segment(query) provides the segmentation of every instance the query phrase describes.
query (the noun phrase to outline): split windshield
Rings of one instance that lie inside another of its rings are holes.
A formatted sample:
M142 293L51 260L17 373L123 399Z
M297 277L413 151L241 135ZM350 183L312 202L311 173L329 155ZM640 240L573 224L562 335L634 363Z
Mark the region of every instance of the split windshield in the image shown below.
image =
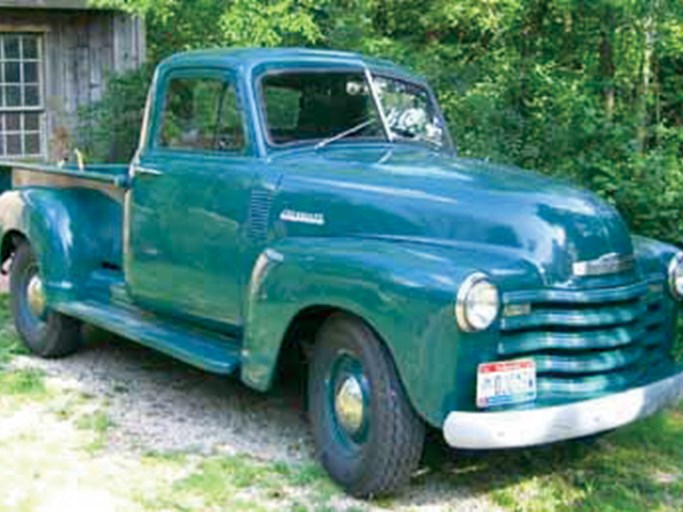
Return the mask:
M438 112L426 89L417 84L382 76L373 77L372 89L364 72L331 72L297 71L267 75L261 80L269 138L274 145L283 145L313 141L319 147L341 140L383 141L392 140L404 140L426 144L436 147L445 146L445 135ZM380 113L373 97L373 88L381 107Z

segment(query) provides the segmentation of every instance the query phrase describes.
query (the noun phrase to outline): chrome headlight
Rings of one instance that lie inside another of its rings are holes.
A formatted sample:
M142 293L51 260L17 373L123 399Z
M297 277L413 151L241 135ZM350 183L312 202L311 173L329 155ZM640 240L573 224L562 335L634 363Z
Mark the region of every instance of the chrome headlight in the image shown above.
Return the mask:
M455 310L458 324L463 331L471 332L484 330L490 326L498 316L500 304L499 291L484 273L473 273L466 278L458 291Z
M683 252L678 252L672 259L669 265L668 272L668 277L670 290L674 298L678 300L683 300Z

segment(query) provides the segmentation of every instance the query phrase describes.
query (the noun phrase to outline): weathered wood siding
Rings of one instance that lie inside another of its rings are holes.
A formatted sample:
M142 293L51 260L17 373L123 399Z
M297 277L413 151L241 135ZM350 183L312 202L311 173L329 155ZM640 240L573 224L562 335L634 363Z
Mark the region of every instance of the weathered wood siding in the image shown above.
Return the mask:
M118 12L99 10L66 10L18 9L2 8L0 2L0 32L21 32L42 33L44 44L44 90L48 157L53 155L55 144L59 145L61 141L55 141L74 131L77 109L101 98L106 84L106 76L110 73L116 73L135 68L141 65L145 58L145 43L144 24L142 19Z
M90 2L87 0L0 0L0 7L32 8L47 9L88 9Z

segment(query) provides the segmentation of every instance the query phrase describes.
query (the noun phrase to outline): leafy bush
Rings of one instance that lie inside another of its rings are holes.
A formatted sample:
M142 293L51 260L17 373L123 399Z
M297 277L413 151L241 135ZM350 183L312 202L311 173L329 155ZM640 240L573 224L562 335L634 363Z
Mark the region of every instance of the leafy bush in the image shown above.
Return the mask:
M148 65L137 70L109 78L106 92L102 100L80 110L76 141L77 145L87 156L89 162L125 162L131 159L138 143L139 133L143 115L147 91L154 69Z
M173 51L216 46L275 46L298 45L346 49L392 59L426 75L436 90L461 154L511 163L568 178L595 191L620 209L636 232L676 242L683 238L683 69L683 4L678 0L634 0L630 2L566 0L352 0L237 0L229 3L216 0L96 0L100 3L146 14L151 62L155 63ZM83 113L81 136L91 157L107 161L128 159L134 147L150 69L111 79L105 99Z

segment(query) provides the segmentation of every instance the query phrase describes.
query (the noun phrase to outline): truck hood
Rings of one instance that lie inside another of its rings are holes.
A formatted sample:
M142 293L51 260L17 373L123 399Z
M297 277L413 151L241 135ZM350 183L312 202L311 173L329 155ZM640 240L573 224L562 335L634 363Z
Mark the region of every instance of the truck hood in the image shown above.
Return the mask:
M283 165L283 177L275 206L284 234L291 236L360 236L389 238L507 253L533 264L546 284L570 283L574 279L572 268L574 262L595 260L607 254L632 255L633 249L628 228L616 210L593 194L530 171L437 153L410 145L379 146L339 145L325 149L288 152L275 160Z

